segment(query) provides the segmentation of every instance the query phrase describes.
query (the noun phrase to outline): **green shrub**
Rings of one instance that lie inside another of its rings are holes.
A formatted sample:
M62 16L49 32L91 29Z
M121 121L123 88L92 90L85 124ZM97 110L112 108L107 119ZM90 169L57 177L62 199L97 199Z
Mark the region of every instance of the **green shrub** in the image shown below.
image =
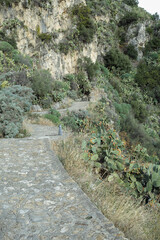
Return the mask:
M130 57L131 58L135 60L137 59L138 55L138 54L137 50L136 50L134 45L130 44L129 44L125 50L124 53Z
M62 118L62 122L63 122L65 126L69 127L73 131L79 132L83 130L85 128L86 124L87 118L89 115L87 111L79 110L78 112L74 112L74 111L68 114L69 115Z
M128 56L127 56L122 53L117 49L111 49L105 56L104 58L105 62L105 67L110 68L108 69L112 69L114 67L119 70L121 71L128 72L131 70L131 64L129 59Z
M78 96L76 91L72 90L73 91L68 91L67 95L69 95L67 96L74 100L78 99Z
M38 104L39 104L45 109L50 108L52 103L53 103L53 98L49 95L46 96L42 98L39 98L38 100Z
M13 50L12 53L12 58L15 62L16 63L23 64L21 65L25 64L24 65L31 68L33 65L32 59L27 55L25 56L21 54L21 53L16 50Z
M34 70L32 75L31 78L31 86L33 90L35 95L39 98L43 98L47 96L52 93L53 85L53 80L51 75L49 71L47 70L42 69L40 70Z
M124 103L118 104L120 103L116 103L114 104L115 108L116 111L120 117L120 125L122 125L126 120L128 116L128 115L131 111L131 105L129 104Z
M42 33L37 36L41 39L41 40L46 42L51 41L52 37L53 36L49 33Z
M30 88L19 86L12 86L14 87L9 87L5 88L0 91L0 133L5 137L15 137L19 132L22 126L23 116L25 111L29 111L30 107L31 107L32 97L32 91Z
M64 53L66 55L69 53L70 49L70 43L69 45L68 41L63 42L59 43L59 48L60 52Z
M87 76L86 76L85 72L79 72L76 77L77 82L79 87L79 93L82 94L89 95L91 90L91 85L89 81Z
M21 0L19 0L0 0L0 5L6 5L7 7L11 7L13 2L14 3L18 4L20 1Z
M148 112L146 106L144 102L137 100L132 100L131 103L135 118L139 120L141 123L145 122L148 116Z
M142 124L141 124L133 117L135 116L131 114L129 115L128 115L122 125L122 126L121 130L127 132L130 138L132 143L140 143L144 146L147 146L152 145L152 141L151 139L145 130L145 129Z
M9 43L9 44L13 46L14 49L17 49L17 46L16 41L14 36L10 36L10 37L6 35L5 31L0 31L0 41L4 41Z
M52 99L53 97L54 102L58 102L65 98L67 94L68 90L69 92L70 87L68 83L66 82L58 81L54 81L53 84Z
M119 22L119 27L123 26L127 26L131 24L136 23L138 22L139 18L138 14L135 12L127 12L122 18Z
M152 51L156 51L160 50L160 41L159 36L154 36L146 45L144 51L145 55L149 54L147 53Z
M69 84L67 82L59 81L54 81L53 84L53 90L56 91L60 91L67 92L70 88Z
M68 82L69 86L70 84L70 89L74 91L77 91L78 89L78 85L76 77L76 74L68 74L64 76L64 81Z
M159 102L160 102L160 67L157 65L147 63L144 59L143 61L140 62L137 68L137 74L135 75L135 79L138 84L141 88L143 90L147 91L148 94L154 98Z
M124 3L130 6L135 7L133 6L138 6L138 1L136 0L123 0Z
M60 116L61 116L59 112L55 109L52 109L51 107L50 112L49 114L45 114L44 118L45 116L45 118L50 120L51 121L56 124L59 124L60 122Z
M95 63L93 63L91 59L87 57L84 57L84 59L78 59L78 69L81 71L85 71L87 73L89 81L91 82L94 81L94 80L97 76L99 68L99 66L97 62Z
M14 49L12 45L7 42L3 41L0 41L0 51L4 52L5 53L11 53Z
M91 11L89 7L82 4L78 4L80 5L75 5L72 10L72 16L76 16L77 22L78 36L77 36L80 41L81 41L85 43L90 43L93 39L94 35L96 31L96 26L93 21L91 17ZM77 35L77 33L75 34Z

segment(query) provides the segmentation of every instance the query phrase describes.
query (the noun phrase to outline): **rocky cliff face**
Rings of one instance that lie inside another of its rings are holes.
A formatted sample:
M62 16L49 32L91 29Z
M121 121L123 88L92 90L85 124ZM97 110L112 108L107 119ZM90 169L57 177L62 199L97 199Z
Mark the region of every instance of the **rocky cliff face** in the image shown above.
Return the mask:
M128 43L134 45L138 53L138 60L142 59L143 55L143 51L142 51L144 48L147 41L148 43L149 38L149 34L146 33L146 28L148 24L148 22L142 22L144 23L139 23L135 25L131 25L128 29L127 34L127 39Z
M73 49L64 54L58 47L61 43L65 46L66 42L62 41L66 38L66 33L71 35L76 27L70 15L69 11L73 6L81 3L86 4L85 0L54 0L46 1L43 6L31 5L28 0L22 0L16 5L12 5L12 7L1 8L0 13L0 21L1 23L0 30L4 30L8 36L15 35L18 49L21 53L29 55L34 58L37 65L41 68L49 69L55 79L60 79L64 74L73 73L76 71L77 62L79 58L88 57L94 62L97 60L98 56L102 55L106 50L119 44L115 36L115 28L112 22L116 23L118 14L114 16L116 20L109 21L111 14L105 10L105 14L95 15L95 20L99 26L97 33L94 37L92 42L90 43L81 44L81 47L77 50ZM127 33L128 43L132 43L138 51L138 58L142 58L142 49L145 45L145 42L149 39L145 32L146 23L141 23L135 26L130 26ZM99 36L101 36L101 41L99 41ZM114 8L113 6L112 12L114 12ZM110 26L108 28L108 26L110 21Z
M11 8L1 9L0 14L0 22L2 23L1 28L9 21L13 20L18 19L19 22L14 29L10 27L6 31L9 36L14 30L16 33L17 47L23 54L27 54L31 56L35 57L38 65L43 68L50 70L54 78L60 78L62 75L75 72L76 67L78 58L85 56L90 57L93 62L95 62L97 58L98 54L98 49L96 36L92 43L84 45L80 52L76 51L70 52L66 55L57 50L57 47L64 37L66 30L74 27L71 21L71 19L68 13L69 8L76 4L82 3L86 4L84 0L52 0L50 5L45 8L37 7L32 7L25 5L25 10L22 1L17 6L16 5ZM49 43L41 40L38 36L38 34L43 34L43 33L52 35L52 38Z

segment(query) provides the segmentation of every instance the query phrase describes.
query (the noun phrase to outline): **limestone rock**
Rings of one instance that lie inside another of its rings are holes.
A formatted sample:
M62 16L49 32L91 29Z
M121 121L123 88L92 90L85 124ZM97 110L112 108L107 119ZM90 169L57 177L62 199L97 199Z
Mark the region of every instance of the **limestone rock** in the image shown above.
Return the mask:
M31 111L36 112L41 112L42 110L42 108L38 105L32 105L31 110Z
M143 49L144 49L146 44L149 40L149 36L146 32L146 28L149 23L147 22L142 22L144 23L139 23L135 25L135 24L130 26L128 29L127 34L127 38L128 44L133 44L135 47L138 53L138 60L140 60L143 56Z

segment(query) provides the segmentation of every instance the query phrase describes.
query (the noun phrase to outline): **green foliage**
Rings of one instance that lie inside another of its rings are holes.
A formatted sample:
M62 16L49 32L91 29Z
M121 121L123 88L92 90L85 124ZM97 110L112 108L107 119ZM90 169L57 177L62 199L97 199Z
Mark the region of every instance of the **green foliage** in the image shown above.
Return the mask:
M127 26L131 24L136 23L138 22L139 18L138 14L135 12L127 12L121 19L119 22L119 27L123 26Z
M12 34L9 38L9 35L8 37L4 30L1 31L0 29L0 41L4 41L9 43L9 44L13 46L14 49L18 48L17 47L16 41L14 36Z
M87 76L86 76L85 72L79 72L76 77L79 88L79 93L82 94L89 95L91 90L91 85L89 81Z
M146 121L148 116L148 113L145 103L136 99L135 99L131 101L131 105L134 113L135 118L139 120L141 123Z
M137 69L137 73L135 77L135 79L138 84L142 89L143 90L147 90L148 94L154 98L159 102L160 102L160 69L159 65L155 65L150 63L146 63L148 62L144 60L140 62Z
M26 87L22 87L17 85L17 86L8 87L1 90L0 91L0 133L5 137L15 137L19 132L22 126L23 116L24 112L29 110L31 106L32 96L32 91L31 89Z
M124 125L123 124L126 120L128 116L128 115L131 111L131 106L130 104L122 103L120 104L116 103L114 104L115 108L116 111L120 117L120 126Z
M137 50L136 50L134 45L130 44L129 44L125 50L124 53L130 57L131 58L135 60L137 59L138 55L138 54Z
M10 18L6 20L3 22L3 31L7 29L11 30L16 28L18 26L23 26L24 28L24 23L18 19L16 18Z
M67 94L67 93L70 89L70 85L66 82L59 81L55 81L53 82L52 93L52 97L54 101L54 102L58 102L65 98Z
M16 62L14 63L18 64L16 63L24 65L30 68L33 66L33 63L31 58L27 55L23 55L19 52L17 50L13 50L12 53L12 59Z
M48 33L42 33L37 36L43 41L47 42L51 40L52 38L52 34Z
M77 91L79 86L78 85L76 77L76 74L68 74L64 76L64 81L68 82L68 83L70 86L71 90Z
M59 48L60 52L64 53L66 56L68 54L71 48L70 43L69 45L68 41L63 42L59 43Z
M47 42L51 41L51 40L53 36L51 33L41 33L40 28L39 24L38 26L37 24L36 31L37 35L41 40L42 41Z
M83 58L85 59L78 59L78 70L81 71L85 71L87 73L89 81L91 82L94 81L94 80L97 76L99 69L99 65L96 61L96 63L93 63L91 59L87 57Z
M87 111L79 110L78 112L74 112L74 111L70 113L66 116L62 118L62 121L64 125L68 127L74 131L78 132L83 131L87 123L87 118L89 115Z
M78 99L78 95L76 91L72 90L73 91L68 91L67 96L74 100Z
M88 78L88 77L87 73L83 70L79 69L81 70L76 74L69 74L65 76L64 75L64 80L68 82L70 85L71 90L77 91L79 95L89 95L91 90L91 84Z
M49 114L45 114L44 118L45 116L45 118L50 120L51 121L55 124L59 124L60 122L60 113L55 109L50 109L50 113Z
M33 90L35 95L39 98L43 98L47 96L47 95L52 93L53 85L53 80L51 75L49 71L47 70L42 69L40 70L34 70L31 77L31 86Z
M10 53L14 50L13 46L9 44L9 43L4 41L0 41L0 51L2 51L4 53Z
M73 18L74 16L76 17L76 21L78 32L78 36L75 36L76 38L78 37L79 41L81 41L85 43L89 43L92 42L94 35L96 31L96 26L93 21L91 17L91 11L89 7L82 4L78 4L80 5L75 5L72 10L72 14Z
M138 1L136 0L123 0L124 3L132 7L137 6L138 6Z
M122 141L119 139L116 133L113 129L107 129L107 131L106 132L94 133L92 134L90 139L87 144L84 144L84 149L86 149L86 151L83 157L87 161L89 161L92 166L92 167L96 167L100 168L103 174L105 170L105 176L115 171L120 171L124 170L125 162L123 158L122 151L124 148Z
M4 5L8 7L11 7L12 5L12 3L18 4L20 1L21 0L0 0L0 5Z
M108 181L116 180L118 184L125 188L135 197L139 198L146 203L152 200L158 200L158 198L160 187L160 173L159 160L154 156L148 155L146 148L143 148L140 144L135 147L132 151L131 155L126 149L124 144L118 136L115 130L109 127L105 128L101 124L101 130L97 132L93 132L86 141L83 141L82 146L84 150L82 157L86 161L91 165L93 169L97 168L103 179L104 178L108 177Z
M131 70L131 64L129 59L128 56L127 56L122 53L117 49L111 49L105 56L104 58L105 62L105 66L110 69L114 68L113 67L121 71L128 72Z
M160 50L160 41L159 36L155 36L146 44L144 52L146 56L147 53L148 55L148 52L155 51L156 51Z

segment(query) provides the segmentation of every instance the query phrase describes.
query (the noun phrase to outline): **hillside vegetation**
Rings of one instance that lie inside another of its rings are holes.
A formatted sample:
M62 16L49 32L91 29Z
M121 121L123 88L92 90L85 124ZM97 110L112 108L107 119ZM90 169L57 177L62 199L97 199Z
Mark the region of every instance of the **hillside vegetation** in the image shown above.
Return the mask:
M51 109L46 117L56 123L68 127L73 131L83 135L78 141L78 146L82 146L80 158L91 172L96 175L96 179L118 186L119 192L127 194L134 201L138 201L140 206L145 206L148 212L157 211L156 220L159 225L160 185L160 59L160 21L157 14L151 15L143 9L139 8L137 0L121 0L117 1L107 0L86 0L86 5L81 3L67 9L69 16L75 27L66 30L63 38L60 43L55 45L60 55L66 55L78 51L96 40L100 50L96 63L87 57L79 58L75 73L64 74L61 79L55 79L48 70L39 67L36 57L32 58L19 52L16 40L16 26L25 27L23 22L15 18L2 23L0 34L0 137L22 137L26 135L21 123L32 104L39 104L45 109ZM62 118L56 110L51 108L53 103L60 102L67 97L75 99L89 98L93 89L103 89L103 97L86 111L73 112ZM127 235L130 239L151 239L160 240L158 227L154 229L150 227L148 232L143 234L142 238L136 236L125 229ZM52 1L28 1L28 5L23 1L23 12L27 8L34 7L47 9L52 6ZM38 26L36 32L38 41L46 46L52 44L54 36L49 33L41 33ZM1 8L13 7L21 1L0 0ZM143 26L145 38L138 42L139 30Z

